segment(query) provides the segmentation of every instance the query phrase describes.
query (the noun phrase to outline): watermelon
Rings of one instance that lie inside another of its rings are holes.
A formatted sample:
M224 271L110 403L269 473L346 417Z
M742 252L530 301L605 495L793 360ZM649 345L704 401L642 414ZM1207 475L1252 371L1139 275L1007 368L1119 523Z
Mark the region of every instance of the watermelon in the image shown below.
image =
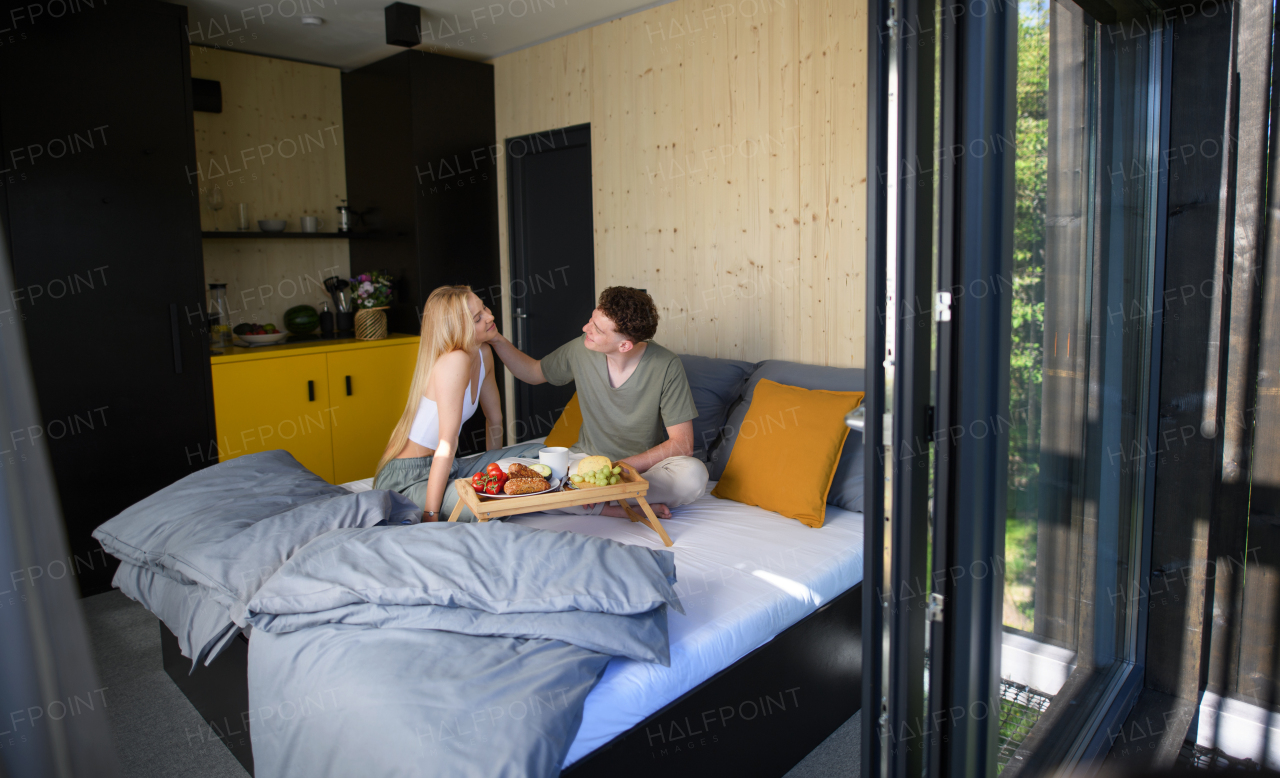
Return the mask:
M284 326L291 333L299 335L309 334L319 327L319 315L315 308L309 305L300 305L288 309L284 315Z

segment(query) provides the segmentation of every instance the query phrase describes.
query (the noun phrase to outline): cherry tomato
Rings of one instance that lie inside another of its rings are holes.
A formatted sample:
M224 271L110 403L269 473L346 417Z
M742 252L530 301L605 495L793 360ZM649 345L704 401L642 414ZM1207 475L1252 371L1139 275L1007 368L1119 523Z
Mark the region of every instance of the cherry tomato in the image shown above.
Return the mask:
M491 495L495 495L503 493L503 483L495 479L490 479L486 484L484 488L484 493Z
M485 472L489 477L496 478L505 476L505 474L497 463L491 463L486 468Z

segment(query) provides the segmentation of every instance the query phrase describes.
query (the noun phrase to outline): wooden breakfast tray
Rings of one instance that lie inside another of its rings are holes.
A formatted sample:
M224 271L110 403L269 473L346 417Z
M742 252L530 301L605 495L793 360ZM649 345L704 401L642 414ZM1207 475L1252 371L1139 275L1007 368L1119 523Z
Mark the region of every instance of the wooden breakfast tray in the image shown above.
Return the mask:
M653 529L668 547L674 544L645 499L649 483L628 463L613 463L621 467L620 482L614 485L590 487L566 491L556 491L524 497L496 499L478 494L467 479L458 479L453 483L460 498L448 520L452 523L456 521L464 505L482 522L495 518L559 508L611 501L617 501L632 522L643 522ZM627 499L635 499L643 513L638 515Z

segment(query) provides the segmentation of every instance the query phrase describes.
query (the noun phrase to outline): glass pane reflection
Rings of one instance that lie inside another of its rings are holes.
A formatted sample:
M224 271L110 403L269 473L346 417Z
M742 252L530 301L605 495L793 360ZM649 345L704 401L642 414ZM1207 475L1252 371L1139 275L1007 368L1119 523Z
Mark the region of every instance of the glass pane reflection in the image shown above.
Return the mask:
M1134 658L1135 613L1129 608L1144 510L1154 259L1154 217L1158 178L1159 24L1143 25L1144 34L1135 38L1124 27L1097 24L1073 2L1022 2L1018 43L1016 209L1010 367L1009 441L1003 611L1001 768L1016 774L1038 742L1065 757L1076 736L1090 728Z

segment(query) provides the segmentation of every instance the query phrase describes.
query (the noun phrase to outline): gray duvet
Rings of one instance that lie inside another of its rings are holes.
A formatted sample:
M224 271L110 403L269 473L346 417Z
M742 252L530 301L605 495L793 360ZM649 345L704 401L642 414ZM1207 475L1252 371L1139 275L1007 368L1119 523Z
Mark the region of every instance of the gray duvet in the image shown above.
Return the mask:
M94 536L123 563L114 583L165 620L192 661L212 661L242 628L252 628L249 653L250 729L258 777L375 775L548 776L557 775L580 726L584 701L613 655L668 665L667 606L679 610L673 554L572 533L552 532L499 522L414 524L421 510L397 493L378 490L352 494L309 473L284 451L249 455L200 471L147 498L95 530Z
M248 604L253 631L249 656L250 726L257 776L439 775L444 776L556 776L581 723L583 704L612 655L668 664L666 607L681 608L674 590L674 555L592 537L492 522L332 531L308 545L281 567Z

